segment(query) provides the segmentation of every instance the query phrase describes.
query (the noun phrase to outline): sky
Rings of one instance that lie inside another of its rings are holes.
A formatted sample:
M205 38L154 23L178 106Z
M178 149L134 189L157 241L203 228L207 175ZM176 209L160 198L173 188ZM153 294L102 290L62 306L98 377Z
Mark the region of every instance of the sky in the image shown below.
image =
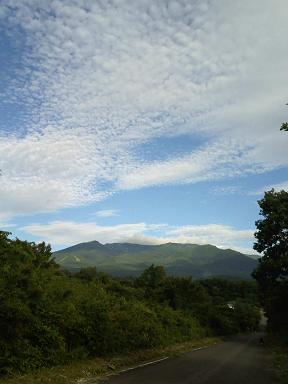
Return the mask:
M260 217L257 202L269 188L288 190L288 134L279 130L282 122L288 120L288 51L287 46L288 24L288 0L214 0L92 0L0 0L0 229L9 231L19 238L37 242L45 240L56 250L81 242L97 240L102 243L119 242L154 244L173 242L207 244L253 253L255 223Z

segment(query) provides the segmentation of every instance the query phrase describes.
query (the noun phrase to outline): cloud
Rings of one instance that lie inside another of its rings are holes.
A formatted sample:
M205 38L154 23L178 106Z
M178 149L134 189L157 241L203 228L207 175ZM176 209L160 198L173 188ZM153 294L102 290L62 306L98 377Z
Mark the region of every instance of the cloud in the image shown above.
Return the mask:
M145 223L128 224L124 224L109 226L102 226L95 223L89 222L58 221L57 221L46 224L32 224L21 228L26 232L35 236L40 237L53 244L60 244L71 245L75 243L86 241L97 240L103 243L112 242L129 242L130 239L136 239L138 235L142 236L146 231L159 229L163 227L163 225L149 225ZM153 240L157 242L157 238Z
M184 243L189 241L193 243L204 244L211 243L223 247L229 247L228 243L229 244L234 244L239 242L248 241L253 239L254 230L238 230L229 226L218 224L211 224L207 225L192 225L184 226L177 228L170 229L168 233L169 236L173 236L177 240L176 242Z
M220 224L200 225L178 226L170 226L166 224L150 224L144 223L126 224L122 224L110 226L102 226L92 222L56 221L45 224L33 224L23 227L22 230L29 234L37 237L50 243L54 246L67 246L82 242L96 240L102 243L121 242L126 242L142 244L161 244L170 242L179 243L212 244L222 248L247 249L249 253L253 253L252 246L249 250L249 246L253 240L253 230L242 230Z
M178 182L185 183L195 183L210 180L220 179L247 174L264 172L268 169L264 164L248 162L246 158L245 152L247 148L239 143L233 142L233 140L223 140L213 144L209 144L195 151L190 155L166 161L160 161L151 163L137 167L119 178L118 185L119 189L131 189Z
M9 228L13 228L17 226L16 225L12 223L6 222L0 222L0 231L8 231L11 229Z
M265 190L266 191L270 191L272 189L273 189L277 192L279 192L283 190L286 191L288 191L288 181L284 181L284 182L267 185L263 187L260 189L253 191L252 191L248 194L255 195L264 195Z
M54 133L35 134L27 136L22 140L15 137L0 137L0 167L2 171L0 178L1 182L0 191L0 210L2 215L12 216L16 214L27 214L37 212L49 212L65 207L75 206L103 199L109 195L108 191L93 188L95 171L101 173L101 166L94 162L95 158L92 154L92 149L89 143L89 136L69 134L69 136L53 132Z
M119 215L119 210L117 209L106 209L104 210L100 210L96 212L95 213L96 216L99 217L103 218L117 216Z
M0 167L3 171L0 188L0 208L11 215L48 211L87 203L104 198L119 189L131 189L170 183L192 183L266 171L288 165L286 143L278 128L285 119L285 110L281 110L287 95L287 53L285 37L288 31L285 0L279 0L277 4L267 1L242 1L236 4L223 0L216 2L183 0L162 2L148 0L132 3L127 0L104 2L63 1L37 2L24 0L15 7L14 0L1 1L0 24L5 25L3 32L12 48L17 48L18 56L8 60L0 101L7 116L14 118L11 110L19 111L15 125L5 121L0 132ZM202 135L207 142L184 156L180 151L174 158L156 161L139 156L141 145L151 143L154 139L184 135ZM22 44L17 43L20 31Z
M211 193L215 194L216 195L227 195L238 194L243 193L243 192L239 186L235 185L230 185L228 186L216 187L212 189Z

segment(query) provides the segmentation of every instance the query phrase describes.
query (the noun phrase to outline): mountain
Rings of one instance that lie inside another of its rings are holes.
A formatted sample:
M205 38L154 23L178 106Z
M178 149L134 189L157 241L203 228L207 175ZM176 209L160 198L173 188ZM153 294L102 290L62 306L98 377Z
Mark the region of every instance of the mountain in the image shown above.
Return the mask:
M250 278L251 273L257 264L256 260L239 252L229 249L224 250L211 245L203 245L170 243L159 245L143 245L127 243L113 243L104 245L96 241L83 243L58 251L53 254L56 262L60 264L63 268L75 271L87 267L96 266L98 270L117 276L123 277L128 276L137 276L146 268L152 264L164 266L168 274L176 276L191 276L199 278L214 277L214 276L225 277Z

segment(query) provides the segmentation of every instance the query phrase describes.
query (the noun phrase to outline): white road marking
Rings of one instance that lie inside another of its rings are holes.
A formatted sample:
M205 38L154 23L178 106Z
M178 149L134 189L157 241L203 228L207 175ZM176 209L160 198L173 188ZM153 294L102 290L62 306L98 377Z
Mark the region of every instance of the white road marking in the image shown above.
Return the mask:
M116 372L112 372L112 373L106 375L106 377L111 376L118 375L118 374L127 372L139 368L150 365L155 364L168 359L171 357L167 356L160 359L148 362L132 367L121 370ZM203 349L210 347L208 346L204 346L202 347L196 348L190 351L191 352L197 351Z
M118 371L118 373L121 373L126 372L131 370L135 370L135 369L149 365L158 363L165 360L169 359L168 355L167 357L164 357L160 359L148 362L138 365L134 367L132 367Z
M201 347L191 350L191 352L196 351L207 348L207 346L203 346L205 347Z

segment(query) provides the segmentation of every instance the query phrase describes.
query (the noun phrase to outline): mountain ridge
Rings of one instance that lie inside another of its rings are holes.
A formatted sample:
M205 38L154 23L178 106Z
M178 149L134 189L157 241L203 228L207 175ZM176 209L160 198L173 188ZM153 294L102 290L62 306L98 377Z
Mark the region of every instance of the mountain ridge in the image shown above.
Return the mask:
M257 261L251 257L231 249L222 249L210 244L199 245L197 244L175 243L168 243L156 245L147 245L131 243L110 243L102 244L95 240L89 242L81 243L53 253L55 260L64 268L71 270L78 270L82 268L96 266L98 270L120 277L129 276L137 276L146 268L152 264L161 265L165 268L168 274L178 276L209 277L225 276L249 279L252 271L256 267Z

